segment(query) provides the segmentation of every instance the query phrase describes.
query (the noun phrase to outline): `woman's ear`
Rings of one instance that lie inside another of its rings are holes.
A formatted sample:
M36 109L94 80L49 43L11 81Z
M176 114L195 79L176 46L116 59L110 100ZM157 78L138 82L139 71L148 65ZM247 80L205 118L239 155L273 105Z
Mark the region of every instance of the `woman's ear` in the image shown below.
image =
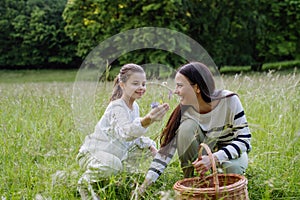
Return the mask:
M200 92L200 90L197 84L195 84L194 90L198 95Z
M119 82L119 85L123 91L125 85L124 84L123 82Z

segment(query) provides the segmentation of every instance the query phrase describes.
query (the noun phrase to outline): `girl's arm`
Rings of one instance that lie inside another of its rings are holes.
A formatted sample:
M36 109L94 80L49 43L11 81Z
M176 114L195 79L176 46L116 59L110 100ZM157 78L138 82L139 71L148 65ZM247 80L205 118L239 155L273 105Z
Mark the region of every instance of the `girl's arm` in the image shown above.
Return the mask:
M128 113L127 109L121 106L114 106L112 109L111 118L110 123L113 130L113 133L118 137L123 138L127 140L132 140L145 134L147 130L147 129L142 126L140 120L139 116Z
M148 137L142 136L134 140L135 145L139 146L138 147L143 149L148 148L150 150L153 157L157 154L157 150L155 141L154 141Z
M165 104L159 105L157 106L150 111L145 117L141 118L141 122L142 126L146 128L147 127L151 124L156 121L160 121L164 116L169 109L169 105L167 103L163 103Z
M114 133L118 135L120 137L125 139L130 140L134 139L143 135L145 135L147 128L151 123L160 119L164 116L169 108L168 104L164 104L156 108L151 110L146 116L147 117L141 118L139 115L139 108L137 104L134 104L134 107L132 111L128 111L128 110L124 105L118 104L114 105L113 104L110 111L111 113L110 119L111 117L110 123L114 130Z

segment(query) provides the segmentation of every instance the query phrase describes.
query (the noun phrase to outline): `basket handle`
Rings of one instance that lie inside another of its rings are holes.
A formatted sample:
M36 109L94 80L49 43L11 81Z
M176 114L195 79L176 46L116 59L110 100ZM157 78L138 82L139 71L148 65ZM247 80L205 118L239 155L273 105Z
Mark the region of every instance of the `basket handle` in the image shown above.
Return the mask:
M207 144L203 143L202 144L201 142L199 151L198 155L198 159L201 160L202 158L202 154L203 148L205 149L208 154L210 160L212 165L213 175L212 173L213 177L213 181L215 188L216 193L218 196L219 190L219 183L217 170L215 160L213 157L212 153L210 149Z

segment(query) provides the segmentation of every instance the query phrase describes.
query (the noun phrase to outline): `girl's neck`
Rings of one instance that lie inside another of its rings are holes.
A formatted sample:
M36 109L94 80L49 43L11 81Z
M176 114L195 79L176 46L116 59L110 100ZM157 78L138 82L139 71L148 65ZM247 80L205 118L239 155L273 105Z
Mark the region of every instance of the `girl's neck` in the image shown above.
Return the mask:
M129 97L122 96L121 99L122 97L122 99L126 104L128 108L132 110L133 108L134 99L133 99Z

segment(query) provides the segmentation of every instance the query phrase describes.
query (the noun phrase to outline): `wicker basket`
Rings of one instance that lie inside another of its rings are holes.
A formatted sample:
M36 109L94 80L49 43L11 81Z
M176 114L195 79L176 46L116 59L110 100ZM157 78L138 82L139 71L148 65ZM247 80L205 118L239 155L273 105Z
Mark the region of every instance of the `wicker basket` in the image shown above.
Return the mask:
M202 151L204 147L212 163L212 174L204 178L197 177L191 178L187 178L178 181L174 184L173 188L175 191L176 196L176 200L213 200L217 199L228 200L249 200L247 188L247 180L244 176L236 174L217 174L216 164L214 160L211 152L209 148L206 144L202 143L199 152L199 157L201 160Z

